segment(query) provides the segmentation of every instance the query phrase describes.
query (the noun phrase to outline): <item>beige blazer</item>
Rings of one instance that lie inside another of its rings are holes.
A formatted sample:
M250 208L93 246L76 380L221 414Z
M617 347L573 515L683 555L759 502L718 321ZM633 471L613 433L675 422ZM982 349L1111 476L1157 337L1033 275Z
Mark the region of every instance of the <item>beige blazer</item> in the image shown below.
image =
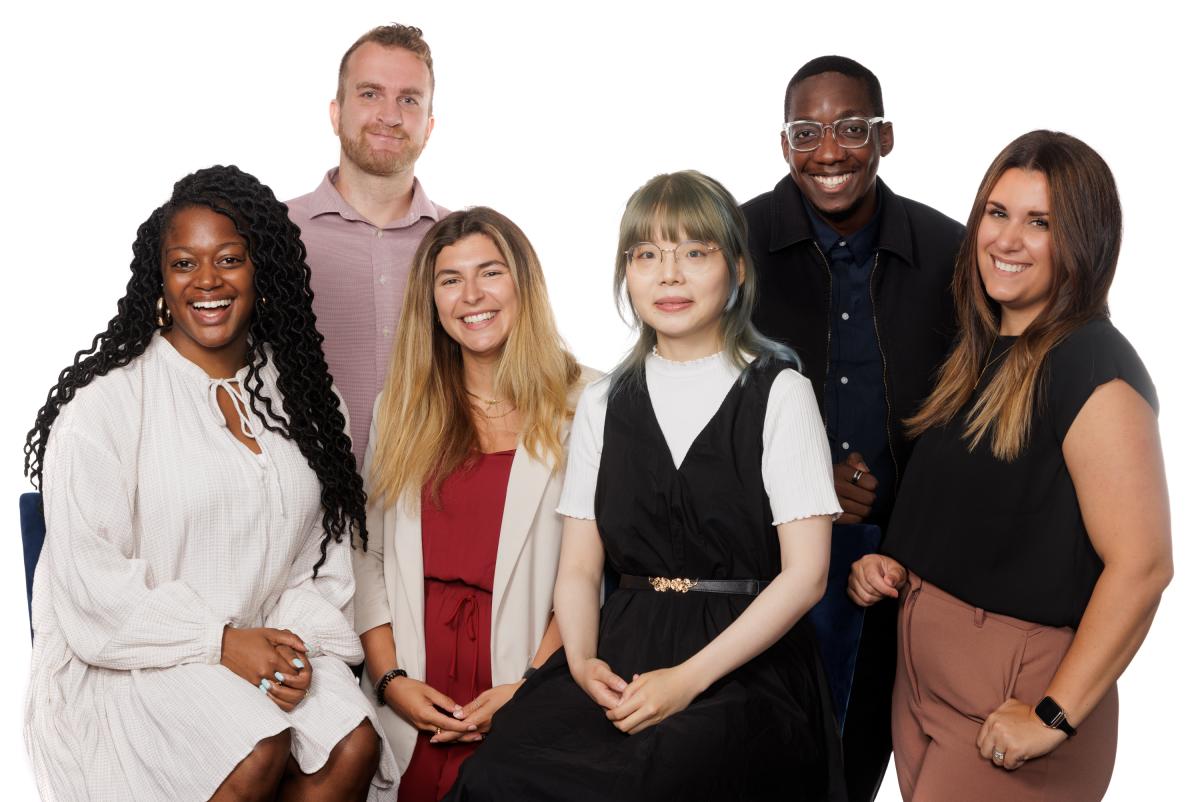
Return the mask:
M564 471L552 471L518 444L510 473L499 538L492 601L491 632L491 671L496 685L518 681L530 665L550 619L563 520L555 511L561 491ZM368 552L355 548L355 629L360 634L382 624L392 623L398 664L414 679L425 680L424 581L420 513L408 510L403 502L384 509L378 503L367 508ZM417 731L389 708L377 708L379 719L402 772L406 770L415 747ZM572 409L583 387L600 375L587 367L569 396ZM365 463L368 470L373 456L376 434L373 421ZM374 686L364 670L361 687L374 704ZM570 425L563 428L564 442Z

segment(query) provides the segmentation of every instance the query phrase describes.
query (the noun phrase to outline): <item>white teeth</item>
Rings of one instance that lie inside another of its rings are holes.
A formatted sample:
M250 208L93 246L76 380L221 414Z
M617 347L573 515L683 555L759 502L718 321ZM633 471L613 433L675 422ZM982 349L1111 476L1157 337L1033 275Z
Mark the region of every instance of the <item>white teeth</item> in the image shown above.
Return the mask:
M222 308L231 305L232 301L231 299L224 299L220 300L198 301L192 302L192 306L197 309L213 309Z
M463 321L468 324L472 324L489 320L495 317L496 313L494 312L483 312L475 314L464 316Z
M993 260L996 267L1003 272L1010 273L1017 273L1022 272L1027 269L1030 265L1022 264L1017 264L1004 262L993 256Z
M824 187L829 188L835 188L840 186L850 179L850 173L833 176L817 175L813 175L812 178Z

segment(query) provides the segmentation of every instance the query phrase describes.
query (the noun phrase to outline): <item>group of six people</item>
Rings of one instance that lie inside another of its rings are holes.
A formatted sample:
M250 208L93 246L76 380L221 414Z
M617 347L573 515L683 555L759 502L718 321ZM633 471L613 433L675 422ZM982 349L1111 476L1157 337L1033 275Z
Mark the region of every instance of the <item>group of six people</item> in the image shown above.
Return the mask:
M1112 174L1092 148L1065 134L1034 130L1010 143L987 170L964 226L889 189L875 174L894 143L877 78L856 62L832 55L811 60L787 84L780 144L790 175L743 206L718 182L692 170L656 176L631 195L621 220L614 260L614 295L635 321L637 344L604 376L577 363L558 333L535 248L513 221L486 206L451 212L429 201L413 170L432 128L433 60L418 28L389 24L366 33L343 56L330 113L342 155L314 192L285 204L238 167L208 167L184 178L138 230L128 288L107 328L61 372L26 441L26 468L44 490L47 536L33 591L34 654L25 730L39 790L48 799L873 800L893 750L904 799L1101 799L1116 757L1116 680L1143 640L1173 568L1154 386L1133 349L1108 320L1106 297L1120 249L1121 211ZM832 542L864 522L884 533L835 589L866 609L847 708L837 706L808 614L826 592Z

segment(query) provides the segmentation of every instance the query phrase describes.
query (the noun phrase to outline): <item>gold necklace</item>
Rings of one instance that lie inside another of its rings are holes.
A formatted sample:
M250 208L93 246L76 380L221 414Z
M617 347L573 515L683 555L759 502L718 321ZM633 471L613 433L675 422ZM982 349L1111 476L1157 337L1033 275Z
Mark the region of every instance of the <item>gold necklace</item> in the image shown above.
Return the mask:
M485 405L485 408L480 411L485 418L493 420L501 419L511 413L515 409L515 405L498 415L489 414L493 407L502 403L501 399L490 399L484 398L468 390L466 390L468 395Z
M988 352L989 359L985 364L973 386L973 392L978 386L988 369L994 363L1007 355L1010 349L1006 349L999 354L993 357L992 353L998 340L999 335L996 335L993 340Z

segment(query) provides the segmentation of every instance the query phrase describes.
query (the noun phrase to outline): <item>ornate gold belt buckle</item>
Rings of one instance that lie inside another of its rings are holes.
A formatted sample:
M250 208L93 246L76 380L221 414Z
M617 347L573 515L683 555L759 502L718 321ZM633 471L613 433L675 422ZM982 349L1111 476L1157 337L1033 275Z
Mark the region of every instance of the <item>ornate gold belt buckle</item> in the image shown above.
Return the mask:
M681 578L651 577L648 579L654 591L661 592L672 591L682 593L686 593L698 584L696 580Z

